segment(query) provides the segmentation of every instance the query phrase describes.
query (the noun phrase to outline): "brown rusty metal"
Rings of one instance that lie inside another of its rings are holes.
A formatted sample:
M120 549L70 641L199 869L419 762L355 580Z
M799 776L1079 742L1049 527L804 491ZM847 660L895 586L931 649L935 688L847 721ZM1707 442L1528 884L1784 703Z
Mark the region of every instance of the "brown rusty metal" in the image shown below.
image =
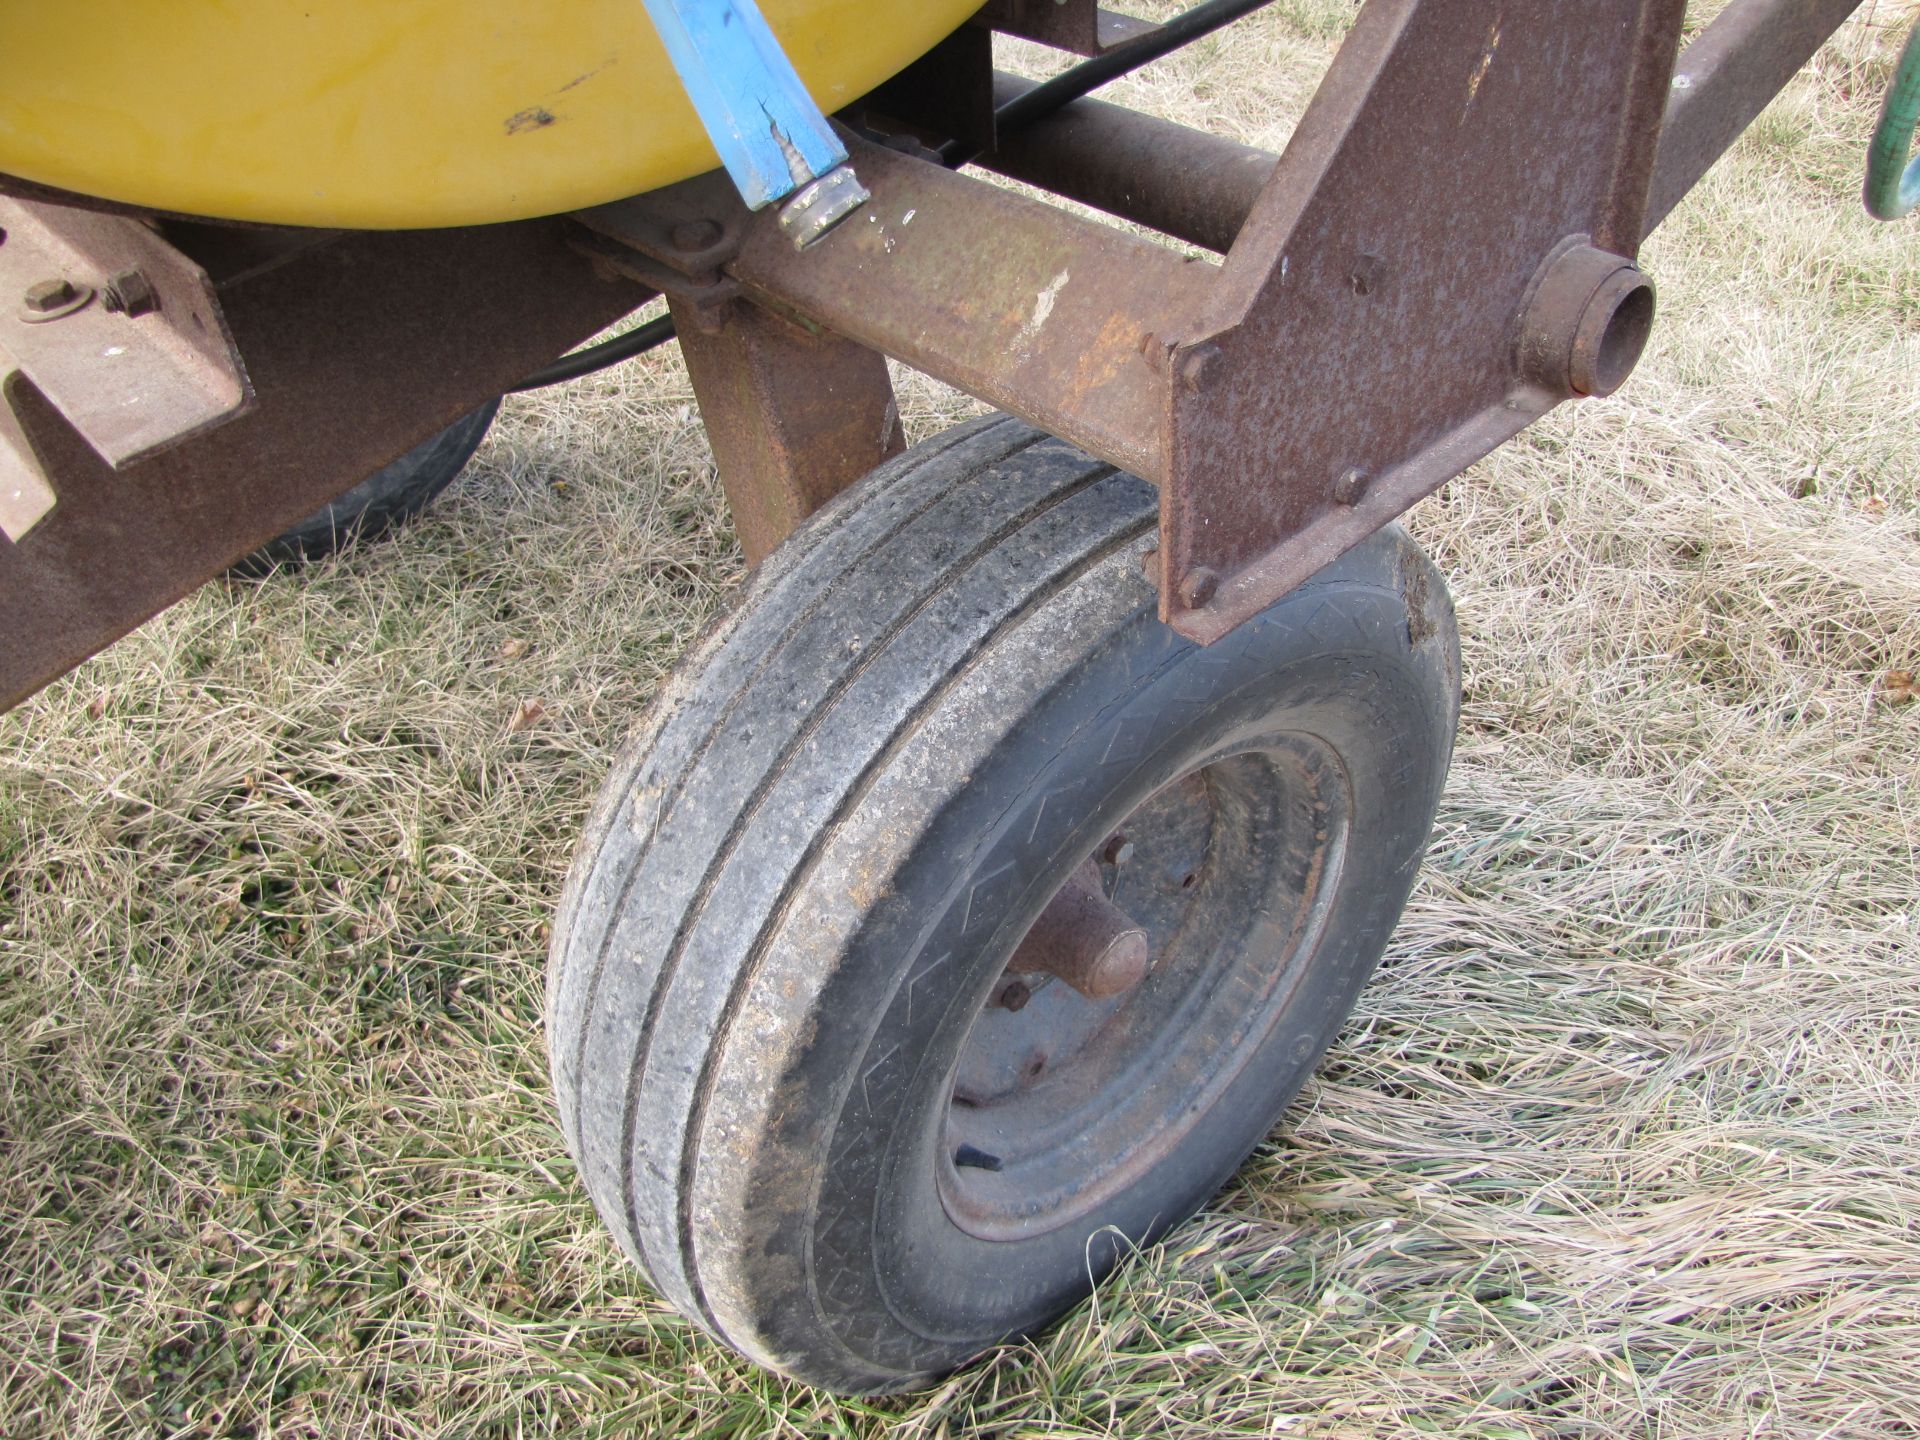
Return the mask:
M978 24L1015 36L1088 57L1099 55L1151 32L1158 27L1152 22L1105 9L1092 0L993 0L975 17Z
M859 139L848 139L854 165L873 195L863 213L804 257L795 256L774 227L748 223L740 252L725 268L751 295L795 311L1059 434L1111 462L1152 479L1163 472L1165 356L1170 340L1190 324L1217 269L1145 239Z
M1273 153L1094 99L1081 99L1005 138L977 162L984 168L1058 194L1222 255L1230 248L1279 160ZM1003 103L1034 89L1034 81L999 73L994 78L994 99Z
M1857 7L1862 0L1734 0L1685 50L1677 67L1645 217L1646 232L1653 230Z
M1584 317L1529 305L1551 259L1576 240L1628 262L1637 249L1654 149L1683 17L1682 0L1591 0L1575 18L1557 7L1515 7L1502 0L1372 0L1357 20L1234 245L1208 304L1175 352L1160 544L1163 616L1189 637L1209 642L1251 616L1574 392L1520 370L1517 346L1573 348ZM1355 468L1371 477L1354 503L1340 504L1335 484Z
M1079 868L1038 917L1009 962L1007 970L1015 975L1049 973L1090 999L1107 999L1124 993L1143 981L1152 963L1147 932L1105 896L1098 867L1090 860Z
M669 298L682 351L742 547L750 564L762 560L810 513L906 446L885 357L871 349L740 300L704 314L696 304Z
M1631 263L1654 212L1648 207L1657 153L1665 175L1686 178L1729 113L1672 82L1681 24L1681 0L1598 0L1577 15L1496 0L1369 0L1281 159L1083 100L1019 140L992 163L1019 177L1215 248L1231 243L1222 269L859 140L850 142L875 195L866 214L802 261L770 229L740 214L738 251L721 268L761 303L806 315L1068 438L1162 486L1162 611L1181 632L1213 641L1563 400L1617 387L1636 361L1652 323L1652 284ZM1743 57L1768 19L1796 8L1796 0L1736 0L1743 20L1717 22L1700 43ZM1775 84L1789 66L1726 70ZM1804 53L1815 30L1774 19ZM1656 153L1663 119L1670 112L1677 133Z
M21 305L0 305L0 348L112 467L124 468L230 419L243 411L252 398L246 374L205 271L140 220L20 200L0 199L0 297L20 298ZM140 303L129 309L126 294L135 287ZM117 296L117 306L95 296Z
M36 252L97 224L120 228L76 247L88 265L25 267L0 295L8 406L0 431L0 478L20 542L0 545L10 644L0 651L0 704L12 702L514 379L665 287L719 337L735 295L896 357L1039 424L1162 486L1161 604L1179 630L1211 641L1569 395L1604 392L1624 377L1650 322L1651 289L1631 264L1639 240L1850 10L1853 0L1735 0L1673 70L1680 0L1594 0L1573 10L1486 0L1369 0L1288 147L1251 201L1257 155L1081 101L995 162L1202 245L1232 244L1223 267L860 139L849 147L874 196L866 211L803 257L712 179L585 216L590 232L559 221L432 234L274 237L253 257L244 238L216 270L219 311L195 311L204 290L146 219L61 215ZM213 322L224 312L258 390L258 409L194 434L177 408L163 426L109 414L95 371L62 336L135 335L178 374L198 364L211 406L231 400L236 369L216 325L196 349L179 325L182 309ZM750 343L706 392L735 388L721 446L782 429L795 367L781 360L756 382ZM766 502L761 545L822 493L798 462L830 427L818 412L802 418L753 495ZM19 318L29 286L66 277L84 304L31 325ZM850 428L878 446L871 357ZM18 482L45 469L58 503Z
M17 543L0 543L0 614L6 615L6 643L0 646L0 709L11 705L525 374L645 302L653 293L628 281L597 279L591 262L570 246L571 224L555 220L437 232L353 235L303 250L278 266L254 270L220 291L221 307L248 362L257 402L246 414L117 473L47 399L30 386L15 393L22 430L52 478L59 504Z
M5 356L0 354L0 535L17 542L52 509L56 498L38 456L15 415L16 395L31 384Z

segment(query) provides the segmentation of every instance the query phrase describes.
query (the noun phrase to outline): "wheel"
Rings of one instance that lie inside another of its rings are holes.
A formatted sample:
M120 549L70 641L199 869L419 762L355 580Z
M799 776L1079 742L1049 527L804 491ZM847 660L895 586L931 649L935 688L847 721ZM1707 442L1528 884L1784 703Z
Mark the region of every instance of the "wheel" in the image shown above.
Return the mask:
M996 417L906 453L816 516L751 579L739 603L674 676L600 797L563 897L550 970L549 1044L564 1129L593 1201L623 1247L672 1303L755 1360L807 1381L854 1393L908 1388L1061 1314L1133 1243L1148 1242L1201 1206L1270 1130L1344 1019L1394 927L1419 865L1448 763L1458 708L1458 644L1443 581L1403 532L1390 528L1209 649L1162 626L1142 560L1155 542L1154 489L1018 422Z
M235 575L258 576L280 567L307 563L333 553L351 538L374 539L419 513L458 475L479 446L499 409L500 400L491 400L363 480L351 490L230 568Z

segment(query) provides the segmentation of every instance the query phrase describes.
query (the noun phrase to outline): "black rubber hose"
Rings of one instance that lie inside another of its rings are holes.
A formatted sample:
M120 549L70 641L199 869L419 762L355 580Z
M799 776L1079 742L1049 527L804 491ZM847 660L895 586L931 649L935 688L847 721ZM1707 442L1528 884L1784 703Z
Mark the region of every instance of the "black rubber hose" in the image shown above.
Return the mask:
M568 354L532 373L510 388L512 393L524 392L580 378L651 350L674 338L675 330L671 316L661 316L613 338Z
M995 112L995 130L1010 133L1023 128L1081 98L1093 90L1193 42L1269 4L1273 0L1205 0L1135 40L1081 62L1004 105ZM939 153L949 168L958 168L976 158L979 152L961 150L956 142L949 142Z

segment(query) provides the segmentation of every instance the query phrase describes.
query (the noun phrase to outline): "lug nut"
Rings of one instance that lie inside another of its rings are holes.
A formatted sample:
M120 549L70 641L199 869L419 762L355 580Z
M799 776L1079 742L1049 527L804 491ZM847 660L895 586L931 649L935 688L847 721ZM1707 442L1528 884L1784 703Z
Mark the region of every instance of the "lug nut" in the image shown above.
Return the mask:
M1017 979L1009 982L1000 990L996 997L996 1003L1010 1012L1017 1012L1025 1007L1031 998L1032 992L1030 987L1026 982Z

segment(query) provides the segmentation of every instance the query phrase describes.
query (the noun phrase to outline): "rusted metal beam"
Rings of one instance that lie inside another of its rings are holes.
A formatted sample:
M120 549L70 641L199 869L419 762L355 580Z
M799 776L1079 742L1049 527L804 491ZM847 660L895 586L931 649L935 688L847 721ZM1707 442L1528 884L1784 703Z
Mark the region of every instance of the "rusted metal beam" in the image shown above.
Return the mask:
M471 408L650 298L653 292L629 281L605 279L569 244L570 224L556 220L428 233L352 235L238 279L218 296L235 340L247 358L257 403L238 418L117 473L47 398L30 388L16 396L22 430L51 477L58 504L17 543L0 542L0 707L4 709L180 597Z
M1153 480L1163 475L1167 337L1180 335L1198 311L1217 268L1146 240L877 145L854 141L854 164L873 195L864 213L799 262L775 231L747 223L738 254L723 267L751 295L798 313L1064 436L1100 457Z
M811 512L905 447L904 437L885 357L841 337L738 300L706 311L691 302L669 300L681 347L740 541L751 565L763 559Z
M976 162L983 168L1028 183L1222 255L1230 248L1278 162L1274 153L1094 99L1082 99L1006 138ZM994 100L1002 104L1035 88L1031 80L1004 74L994 75Z
M1644 221L1650 234L1860 4L1862 0L1735 0L1686 48L1676 69Z
M1370 0L1349 34L1234 245L1206 305L1175 347L1161 538L1162 614L1186 635L1208 642L1248 618L1571 394L1570 367L1529 367L1526 357L1603 344L1635 354L1652 315L1642 287L1600 278L1568 306L1563 282L1586 271L1583 247L1626 265L1637 250L1654 150L1684 11L1682 0L1589 0L1575 16L1560 7L1515 7L1500 0ZM1605 293L1641 331L1627 347L1586 306Z
M1648 223L1656 154L1695 157L1714 146L1724 107L1672 86L1682 0L1594 0L1578 15L1483 0L1369 0L1281 159L1083 101L1004 151L999 167L1197 243L1231 246L1224 268L1178 261L1161 248L870 145L858 152L876 199L863 221L798 263L770 230L743 217L719 221L736 246L712 263L762 304L792 309L998 404L1162 485L1162 613L1190 637L1214 640L1568 397L1609 392L1629 373L1652 324L1652 287L1631 263ZM1708 53L1752 31L1758 9L1701 39ZM1792 69L1778 63L1747 84L1780 84ZM1678 134L1657 153L1662 121L1670 113ZM1788 0L1740 0L1778 14Z

